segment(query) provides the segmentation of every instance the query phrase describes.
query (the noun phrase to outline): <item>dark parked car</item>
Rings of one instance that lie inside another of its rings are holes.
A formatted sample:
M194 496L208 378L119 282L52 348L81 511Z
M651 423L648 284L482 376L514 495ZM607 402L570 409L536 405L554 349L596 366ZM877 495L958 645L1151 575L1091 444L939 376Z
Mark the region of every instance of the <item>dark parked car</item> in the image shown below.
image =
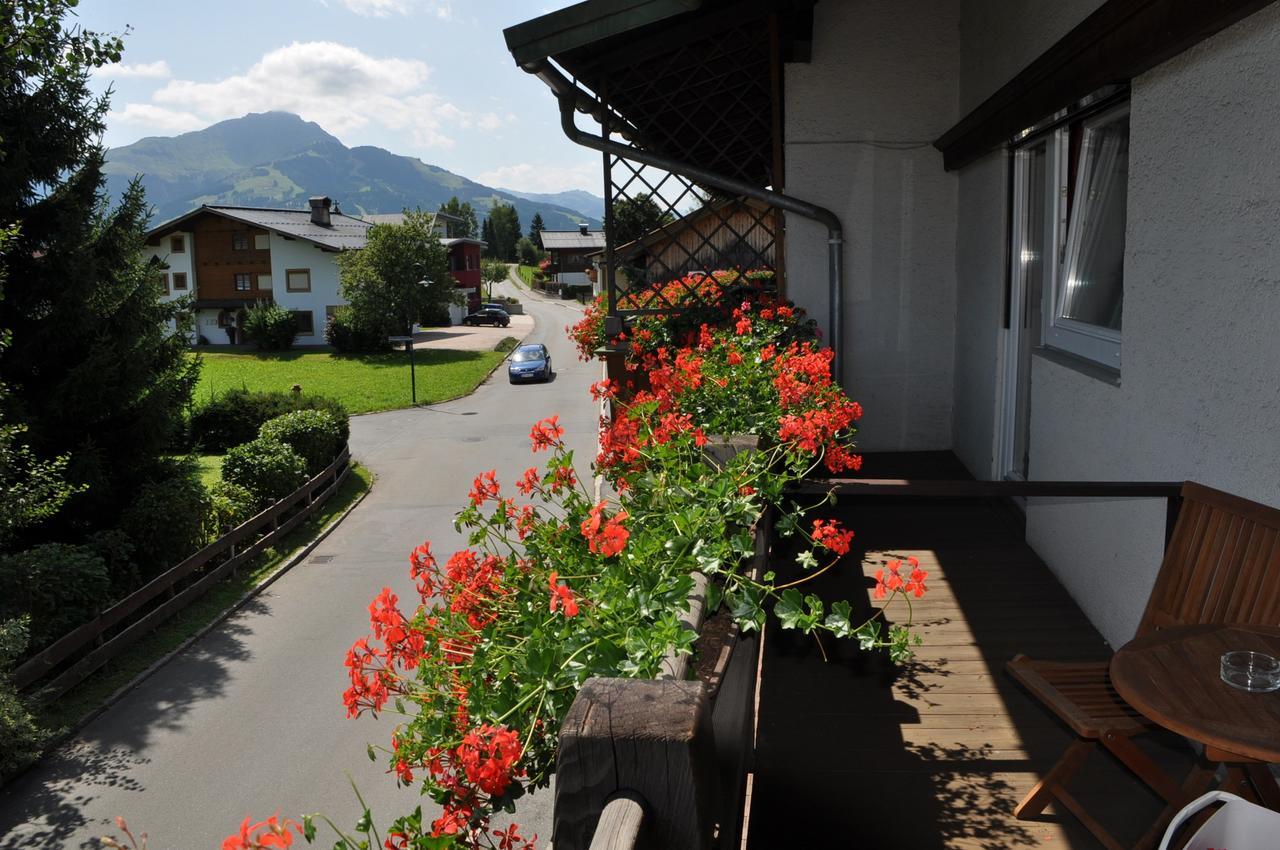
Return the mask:
M543 344L530 344L518 347L512 352L509 362L508 371L510 383L515 383L525 380L538 380L549 381L553 375L551 359L548 351Z
M462 321L465 324L475 326L483 324L488 324L506 328L510 323L510 316L505 310L489 307L484 307L464 317Z

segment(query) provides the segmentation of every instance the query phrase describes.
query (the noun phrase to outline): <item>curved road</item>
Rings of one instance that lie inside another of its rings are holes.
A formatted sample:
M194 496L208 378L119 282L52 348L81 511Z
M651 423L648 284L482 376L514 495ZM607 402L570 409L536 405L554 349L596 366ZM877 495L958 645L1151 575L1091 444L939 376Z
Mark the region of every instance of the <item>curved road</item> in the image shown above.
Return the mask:
M151 850L215 849L247 814L259 819L279 810L288 817L319 810L346 828L355 822L359 809L346 777L349 772L382 825L418 805L417 789L398 789L379 761L368 761L366 744L387 744L395 718L346 720L340 696L347 683L341 659L352 642L368 632L366 605L383 586L389 585L405 600L414 598L406 567L409 551L426 538L445 554L464 544L451 526L476 474L495 467L507 488L533 462L527 434L535 420L557 413L583 467L595 447L596 415L587 387L600 376L598 364L578 362L562 328L579 315L575 306L524 295L525 307L537 322L528 340L549 345L557 378L548 384L510 386L501 368L474 395L451 403L352 418L352 448L355 456L378 476L373 491L307 559L90 723L68 744L0 791L0 850L97 847L96 836L112 831L112 817L123 814L135 830L149 832ZM519 820L549 840L549 793L523 800Z

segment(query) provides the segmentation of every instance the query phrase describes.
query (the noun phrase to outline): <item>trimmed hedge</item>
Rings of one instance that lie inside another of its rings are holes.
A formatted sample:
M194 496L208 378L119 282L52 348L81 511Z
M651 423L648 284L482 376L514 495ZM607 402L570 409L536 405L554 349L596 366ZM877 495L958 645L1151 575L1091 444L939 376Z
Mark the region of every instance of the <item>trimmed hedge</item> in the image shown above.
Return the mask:
M120 527L126 534L133 548L133 556L143 579L148 579L175 565L202 547L206 541L205 528L211 505L210 496L190 462L177 462L170 465L170 477L143 484L121 518Z
M331 413L338 422L341 443L346 443L349 433L346 410L339 401L320 395L304 395L297 397L285 392L252 392L245 389L232 389L196 409L191 418L192 442L207 453L219 453L255 439L262 425L272 419L299 410L322 410Z
M220 481L208 490L211 506L206 518L206 539L211 542L256 515L259 507L255 494L245 487L225 481Z
M0 780L6 778L38 757L50 735L38 725L28 706L9 681L9 674L16 661L24 655L28 642L29 618L23 618L0 622Z
M274 440L258 438L228 450L222 464L222 476L225 481L243 487L252 493L260 505L265 506L286 497L308 480L307 462L289 446Z
M389 327L369 327L357 322L351 307L340 307L329 317L325 330L326 342L340 353L375 353L389 351L391 346L388 340Z
M242 324L242 329L249 340L255 343L260 350L286 350L291 348L298 332L298 323L293 313L274 303L260 303L248 310Z
M307 462L308 475L315 476L332 462L345 442L339 422L331 412L317 410L299 410L270 420L263 424L259 431L259 438L281 442L290 447Z
M36 652L92 618L111 601L111 581L104 559L92 549L86 546L51 543L39 545L23 551L0 556L0 622L30 614L30 652Z

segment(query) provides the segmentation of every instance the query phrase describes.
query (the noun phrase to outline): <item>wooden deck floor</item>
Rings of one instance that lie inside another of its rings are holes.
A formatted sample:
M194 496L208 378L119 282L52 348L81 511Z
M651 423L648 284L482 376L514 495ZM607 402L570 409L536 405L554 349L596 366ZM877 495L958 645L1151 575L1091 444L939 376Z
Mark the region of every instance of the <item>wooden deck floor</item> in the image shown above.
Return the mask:
M1070 742L1070 734L1003 673L1003 663L1018 651L1044 658L1106 658L1111 650L1024 540L1021 527L1008 507L993 502L870 500L839 505L829 511L856 531L858 548L848 556L851 566L814 580L809 588L827 600L846 598L870 612L872 575L887 558L914 555L929 574L927 596L912 606L922 643L913 662L897 670L883 658L860 653L849 641L825 643L826 663L813 638L773 629L766 633L748 843L750 850L799 847L934 848L1094 848L1101 846L1072 819L1049 810L1036 822L1015 821L1011 810ZM1077 788L1083 801L1123 840L1135 840L1160 812L1159 801L1101 752L1086 767ZM1173 767L1189 758L1173 745L1156 754ZM773 562L782 575L791 559L781 546ZM906 621L907 611L900 603L891 608L893 621Z

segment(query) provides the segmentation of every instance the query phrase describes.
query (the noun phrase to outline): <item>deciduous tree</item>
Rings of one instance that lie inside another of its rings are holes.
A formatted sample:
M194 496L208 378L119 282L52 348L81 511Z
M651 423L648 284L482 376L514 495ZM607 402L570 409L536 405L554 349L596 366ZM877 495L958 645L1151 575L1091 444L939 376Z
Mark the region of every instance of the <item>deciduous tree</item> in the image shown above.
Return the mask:
M376 224L368 230L366 244L361 250L345 252L337 256L342 294L349 304L356 323L362 327L394 334L407 334L413 323L420 321L433 306L451 301L455 296L455 281L450 273L447 252L431 228L431 215L419 210L406 213L403 224Z
M624 197L614 201L612 205L613 244L622 245L640 237L659 227L674 221L674 214L660 206L648 193L642 193L630 198Z

